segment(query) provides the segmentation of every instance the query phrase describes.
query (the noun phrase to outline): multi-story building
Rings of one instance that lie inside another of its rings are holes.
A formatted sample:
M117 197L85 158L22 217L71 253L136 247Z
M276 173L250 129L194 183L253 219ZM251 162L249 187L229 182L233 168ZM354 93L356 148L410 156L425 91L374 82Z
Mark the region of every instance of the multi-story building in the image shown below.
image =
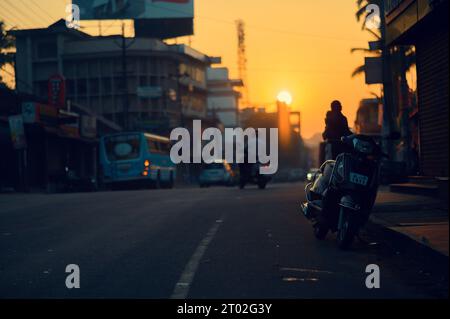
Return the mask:
M136 130L147 130L163 134L191 118L205 118L207 114L207 93L206 70L212 63L220 61L216 58L211 58L185 45L169 45L158 39L148 38L128 38L124 39L120 36L112 36L104 37L92 36L77 30L67 28L64 21L60 20L47 28L12 31L17 40L16 73L17 90L47 98L49 78L56 74L65 77L66 100L85 107L100 115L121 125L125 128Z
M243 86L242 80L234 80L229 78L229 72L227 68L207 68L207 75L208 97L207 103L208 107L208 113L213 117L215 117L221 121L225 127L235 127L239 126L239 103L240 93L233 88Z

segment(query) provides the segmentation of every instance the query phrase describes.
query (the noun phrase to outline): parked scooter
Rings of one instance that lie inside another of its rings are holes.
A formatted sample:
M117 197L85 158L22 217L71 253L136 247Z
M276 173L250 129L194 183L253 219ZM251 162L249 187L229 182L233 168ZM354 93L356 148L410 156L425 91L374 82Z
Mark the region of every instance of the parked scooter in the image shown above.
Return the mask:
M336 160L328 160L323 164L311 183L307 184L305 188L307 202L302 204L302 210L304 215L313 222L314 233L317 239L323 240L330 231L337 232L337 239L338 247L342 249L348 249L361 228L367 221L374 205L376 198L379 184L380 164L382 159L388 157L372 137L361 135L352 135L342 138L342 142L349 149L337 156ZM392 139L398 139L397 133L388 138Z
M259 189L265 189L267 185L271 179L268 175L261 174L260 171L261 163L252 164L246 163L239 165L240 169L239 184L240 189L244 189L247 184L256 184Z

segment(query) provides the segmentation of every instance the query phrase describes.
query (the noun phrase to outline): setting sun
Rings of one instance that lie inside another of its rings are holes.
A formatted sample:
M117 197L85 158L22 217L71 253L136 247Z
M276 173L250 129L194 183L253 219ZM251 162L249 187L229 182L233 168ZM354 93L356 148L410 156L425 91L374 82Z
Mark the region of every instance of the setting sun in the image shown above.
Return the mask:
M291 105L293 100L292 95L287 91L283 91L278 94L277 99L278 101L286 103L287 105Z

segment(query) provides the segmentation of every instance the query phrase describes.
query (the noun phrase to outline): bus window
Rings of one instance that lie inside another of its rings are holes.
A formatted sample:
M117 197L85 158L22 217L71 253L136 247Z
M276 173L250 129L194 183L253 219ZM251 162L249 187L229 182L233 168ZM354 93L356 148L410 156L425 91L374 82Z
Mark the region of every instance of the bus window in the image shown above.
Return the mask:
M170 152L170 143L160 142L159 144L161 152L165 154L169 154Z
M147 139L148 150L150 154L159 153L159 150L157 142L152 140Z
M113 136L105 138L105 148L107 157L111 161L128 160L135 159L140 157L140 136L136 134L130 134L128 135Z

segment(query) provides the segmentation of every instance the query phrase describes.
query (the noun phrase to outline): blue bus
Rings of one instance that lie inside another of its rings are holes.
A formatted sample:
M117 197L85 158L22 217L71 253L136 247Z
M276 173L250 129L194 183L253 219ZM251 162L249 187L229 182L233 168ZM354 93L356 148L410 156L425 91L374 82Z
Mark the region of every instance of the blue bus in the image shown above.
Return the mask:
M139 132L126 132L103 136L100 140L100 149L99 151L101 171L100 175L101 183L108 188L121 184L130 184L138 186L173 188L176 177L176 165L170 160L170 151L171 143L169 139L161 136Z

